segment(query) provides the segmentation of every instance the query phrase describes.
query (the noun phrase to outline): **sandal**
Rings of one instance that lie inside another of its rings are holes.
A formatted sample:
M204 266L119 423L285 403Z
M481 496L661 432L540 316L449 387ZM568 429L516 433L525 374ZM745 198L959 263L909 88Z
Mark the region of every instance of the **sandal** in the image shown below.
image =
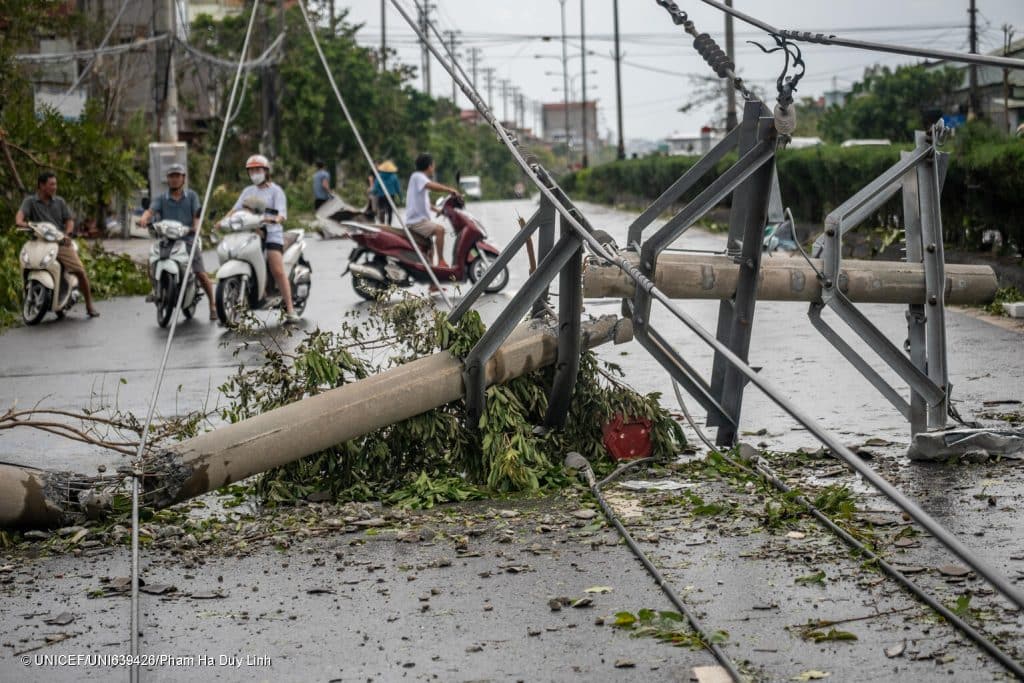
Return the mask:
M99 312L95 310L88 310L87 314L89 318L93 318L100 317L100 312Z

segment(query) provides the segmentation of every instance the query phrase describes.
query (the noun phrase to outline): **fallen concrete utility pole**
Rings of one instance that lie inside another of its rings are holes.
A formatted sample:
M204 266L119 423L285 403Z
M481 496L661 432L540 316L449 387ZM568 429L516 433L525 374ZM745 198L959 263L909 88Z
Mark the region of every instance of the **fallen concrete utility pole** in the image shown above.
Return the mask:
M447 352L439 352L344 386L180 442L148 468L144 482L147 505L165 507L315 453L460 399L463 395L462 362ZM88 495L76 495L91 491L84 476L66 472L56 473L0 463L0 528L54 527L64 522L68 516L89 506ZM521 325L486 365L487 385L500 384L555 362L558 332L541 322ZM590 348L609 342L624 343L632 339L631 321L608 316L582 325L583 347Z
M736 294L741 267L728 256L666 252L658 258L654 278L656 286L669 297L677 299L730 299ZM915 263L880 261L843 260L838 287L851 300L859 303L924 304L926 296L924 266ZM821 302L822 288L814 269L824 273L823 261L810 258L813 268L802 257L775 256L761 260L757 296L758 300ZM945 304L982 304L991 302L998 287L996 275L991 267L982 265L945 264ZM591 261L587 266L584 276L584 296L594 298L633 297L635 283L617 266ZM626 254L635 267L639 262L639 255Z

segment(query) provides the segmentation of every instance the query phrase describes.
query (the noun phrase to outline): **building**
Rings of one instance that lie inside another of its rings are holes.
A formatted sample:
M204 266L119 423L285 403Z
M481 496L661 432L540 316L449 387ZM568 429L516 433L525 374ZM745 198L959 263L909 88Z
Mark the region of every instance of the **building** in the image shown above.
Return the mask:
M978 114L1011 133L1024 122L1024 70L1007 70L992 66L976 66L979 110ZM945 61L928 62L928 68L940 68L952 65L961 70L963 77L960 87L953 93L951 106L945 109L947 124L956 125L966 120L970 97L970 66L961 64L951 64ZM1017 59L1024 59L1024 38L1013 42L1006 51L999 49L986 53L991 56L1006 56Z
M544 137L551 142L564 143L568 137L569 145L574 148L581 148L583 143L583 113L586 112L586 140L589 149L596 149L600 142L597 125L597 101L587 101L585 102L553 103L543 104L542 111L542 126ZM566 134L566 106L568 106L568 136Z
M668 155L704 155L718 142L722 139L721 135L717 134L710 127L706 126L701 128L700 132L695 134L687 134L675 132L665 138Z

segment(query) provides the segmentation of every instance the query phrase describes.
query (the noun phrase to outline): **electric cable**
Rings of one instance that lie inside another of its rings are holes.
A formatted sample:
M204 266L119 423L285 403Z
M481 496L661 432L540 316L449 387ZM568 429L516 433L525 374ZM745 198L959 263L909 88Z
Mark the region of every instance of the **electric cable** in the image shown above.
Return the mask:
M683 398L677 382L673 379L673 388L682 413L692 430L711 452L717 454L730 465L748 474L755 476L770 484L806 509L812 516L854 550L878 566L882 571L931 608L985 651L1000 664L1020 678L1024 680L1024 668L996 645L951 610L928 594L925 590L818 509L812 502L802 495L798 494L777 475L761 457L749 466L715 447L692 417Z
M92 58L73 83L63 95L54 108L58 109L83 80L91 71L96 62L97 57L93 56ZM110 25L100 44L100 49L105 48L109 40L131 0L124 0L114 19Z
M386 188L377 167L339 90L321 46L311 19L308 13L303 0L298 0L298 5L302 13L323 67L337 100L357 142L377 182L381 188ZM424 256L411 232L389 193L385 190L384 194L392 210L393 214L398 220L419 260L423 264L430 279L445 303L449 309L453 309L453 305L442 288L432 266ZM443 259L444 254L439 254L439 258Z
M132 500L131 523L131 627L130 650L133 662L129 669L130 679L133 683L139 681L139 639L140 617L139 582L139 515L140 477L144 475L142 471L144 451L155 412L156 404L164 376L186 288L180 285L176 303L162 357L157 373L133 466L131 493ZM225 123L222 127L201 206L199 219L200 231L212 193L216 174L228 127L228 116L225 116ZM242 73L242 63L247 53L260 0L254 0L251 14L227 107L228 114L233 107ZM182 282L186 283L191 271L192 264L201 241L198 233L192 243Z
M1004 577L974 555L964 544L900 491L862 461L834 435L817 423L730 349L681 308L622 255L611 252L587 230L574 214L579 212L564 195L555 193L556 186L539 163L526 161L513 137L495 117L471 83L457 76L398 0L391 0L393 5L441 63L495 131L522 170L561 216L564 221L597 257L618 267L647 295L658 302L747 379L875 488L903 510L917 523L1015 605L1024 609L1024 596Z
M639 546L608 504L600 490L601 486L613 477L609 477L598 483L588 460L578 452L572 452L567 455L564 463L566 467L583 473L592 494L595 498L606 518L611 522L630 550L639 561L676 608L685 616L691 627L699 636L701 643L727 671L734 683L741 683L743 680L737 667L716 641L712 634L708 632L692 609L684 602Z

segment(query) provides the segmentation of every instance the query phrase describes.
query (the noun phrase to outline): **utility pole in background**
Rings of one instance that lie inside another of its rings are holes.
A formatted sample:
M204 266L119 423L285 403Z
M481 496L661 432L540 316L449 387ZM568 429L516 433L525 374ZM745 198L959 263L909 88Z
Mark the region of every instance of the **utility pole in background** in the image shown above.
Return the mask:
M614 26L614 49L615 69L616 91L617 115L618 134L617 159L625 159L625 154L623 128L622 101L621 76L621 59L619 33L619 23L618 0L613 0Z
M569 93L569 84L567 68L568 56L567 58L565 0L559 0L561 7L561 35L562 57L563 87L564 125L564 133L566 164L567 168L571 168L570 143Z
M385 72L387 69L386 65L387 57L386 26L386 8L387 0L381 0L381 9L380 13L381 23L381 40L380 57L381 71ZM334 0L331 0L332 14L332 28L333 24Z
M585 31L585 0L580 0L580 9L581 25L580 29L581 37L582 86L581 97L582 159L582 168L588 168L588 147L587 108L587 82Z
M494 109L493 100L493 93L494 75L495 69L491 67L488 67L483 70L485 76L487 92L487 100L488 108L492 110L492 114Z
M500 79L501 92L503 101L503 112L502 123L508 122L508 91L509 81L506 79Z
M447 40L450 57L450 64L453 74L456 70L456 56L457 50L456 31L452 30L446 30L444 34ZM454 106L458 107L457 100L457 83L453 75L451 84L452 90L452 95L451 99Z
M421 46L421 66L424 92L429 96L431 92L430 55L428 46L430 31L429 33L430 12L437 6L426 0L421 5L417 3L419 11L419 19L420 29L426 39Z
M279 138L278 110L276 93L280 90L278 81L279 75L278 65L274 64L261 67L261 110L262 134L259 147L262 153L271 158L276 156ZM272 17L268 4L262 25L262 43L264 50L272 43L273 37L271 21ZM277 0L276 7L279 31L283 31L284 14L283 9L283 0Z
M178 142L178 93L176 85L175 68L173 49L174 40L163 40L157 48L157 59L154 74L154 86L157 102L157 136L160 142ZM157 34L176 34L176 24L174 6L174 0L158 0L155 9L155 28Z
M972 115L976 117L980 116L978 93L977 66L974 63L969 66L969 84L970 82L968 118ZM968 12L970 17L969 26L970 51L973 55L978 53L977 16L976 0L970 0Z
M727 99L726 118L726 129L731 130L738 125L736 96L736 92L734 82L730 79L726 79L726 95ZM735 63L734 30L733 21L733 17L730 13L725 13L725 31L726 53L729 60ZM725 0L725 5L731 8L733 5L733 0Z
M477 87L478 63L479 58L482 53L481 48L475 47L469 48L469 55L471 62L471 76L474 89L478 88Z
M1003 72L1004 108L1004 121L1007 133L1012 134L1014 130L1011 129L1008 104L1010 90L1009 85L1009 69L1004 67ZM1002 27L1004 34L1004 56L1009 56L1014 34L1013 26L1005 23Z

